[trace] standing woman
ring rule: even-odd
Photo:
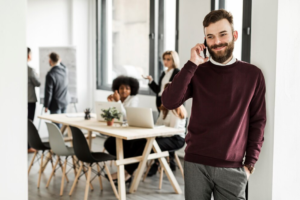
[[[149,86],[154,93],[156,93],[156,102],[157,110],[160,111],[159,108],[161,105],[161,96],[164,89],[165,84],[166,84],[172,81],[175,75],[180,71],[178,68],[180,63],[179,58],[179,57],[176,51],[165,51],[162,56],[164,65],[164,66],[168,68],[161,74],[158,84],[153,80],[152,76],[143,77],[149,80]]]

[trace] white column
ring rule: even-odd
[[[298,194],[300,186],[300,175],[299,171],[300,161],[298,157],[300,152],[300,69],[300,30],[299,21],[300,15],[299,11],[300,5],[300,1],[296,0],[286,1],[278,0],[277,32],[276,63],[275,115],[274,122],[274,140],[273,169],[273,200],[299,199],[299,194]]]
[[[0,22],[1,26],[0,35],[0,110],[0,150],[1,154],[0,177],[0,199],[11,200],[27,200],[28,196],[27,177],[27,68],[26,64],[27,60],[26,37],[26,24],[27,0],[18,0],[10,1],[2,0],[0,3]]]
[[[274,125],[275,88],[276,61],[277,35],[277,0],[252,0],[252,27],[251,50],[251,63],[255,65],[261,69],[264,75],[266,84],[266,95],[267,117],[267,122],[265,130],[265,139],[258,162],[256,164],[256,172],[250,177],[249,184],[249,200],[271,200],[272,198],[273,171]]]
[[[267,89],[266,97],[267,109],[267,125],[265,131],[265,140],[259,160],[256,166],[257,170],[250,180],[249,187],[249,200],[266,200],[270,199],[274,200],[299,199],[298,195],[300,175],[298,172],[300,162],[296,155],[300,150],[300,130],[299,126],[300,118],[300,67],[300,45],[299,35],[300,33],[299,20],[300,15],[298,9],[300,6],[300,2],[295,0],[287,2],[280,0],[253,0],[252,15],[252,27],[251,62],[261,68],[265,76]]]

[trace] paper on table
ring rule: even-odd
[[[86,115],[83,113],[70,113],[66,114],[67,117],[74,118],[83,117]],[[96,114],[92,113],[89,115],[93,118],[97,117],[96,116]]]
[[[65,115],[68,117],[74,118],[79,117],[83,117],[86,115],[83,113],[69,113]]]

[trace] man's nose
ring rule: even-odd
[[[215,37],[214,44],[215,45],[217,45],[221,43],[221,41],[219,37]]]

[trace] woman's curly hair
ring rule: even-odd
[[[121,85],[126,85],[130,86],[131,90],[131,91],[130,95],[134,95],[138,94],[139,87],[139,83],[137,79],[130,77],[126,76],[122,76],[122,75],[114,79],[112,85],[112,89],[113,91],[118,90]]]

